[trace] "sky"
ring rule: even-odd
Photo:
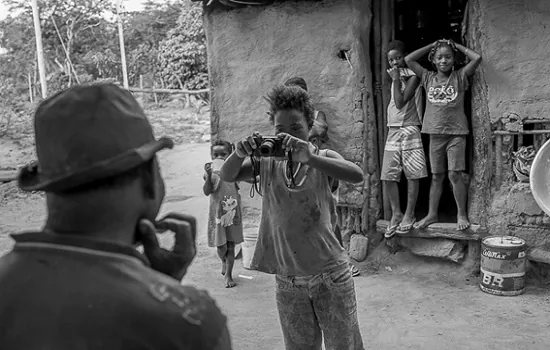
[[[123,5],[127,11],[135,11],[140,10],[142,6],[141,4],[142,0],[123,0]],[[0,20],[4,19],[8,14],[3,0],[0,0]],[[115,1],[117,0],[113,0],[111,1]]]

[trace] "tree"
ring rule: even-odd
[[[140,74],[152,81],[162,80],[167,87],[179,88],[183,86],[192,89],[205,87],[207,83],[205,38],[201,19],[202,9],[199,4],[178,0],[169,1],[149,0],[144,3],[144,11],[124,13],[125,41],[130,85],[137,86]],[[75,73],[81,83],[93,80],[121,80],[121,69],[117,31],[112,0],[39,0],[41,24],[49,93],[52,94],[75,83]],[[0,46],[6,50],[0,57],[0,104],[9,104],[16,100],[28,101],[29,90],[32,96],[39,95],[39,89],[34,36],[31,8],[26,0],[2,0],[12,14],[0,22]]]
[[[202,8],[200,4],[196,3],[186,3],[178,20],[177,27],[169,31],[167,37],[160,45],[159,51],[161,76],[168,87],[194,89],[201,89],[207,87],[208,83],[206,48],[206,39],[202,19]]]
[[[178,19],[184,7],[182,1],[157,1],[149,0],[143,4],[144,10],[139,12],[127,13],[125,23],[125,39],[127,47],[129,79],[130,83],[136,84],[139,75],[151,75],[150,80],[156,80],[159,64],[159,45],[167,37],[167,33],[177,25]]]
[[[110,0],[50,0],[39,1],[42,38],[44,49],[48,82],[53,92],[71,85],[75,80],[75,74],[80,83],[97,77],[97,72],[107,71],[111,74],[114,66],[112,60],[98,59],[94,52],[98,53],[112,49],[116,42],[116,31],[106,18],[112,15],[113,6]],[[34,40],[28,40],[35,36],[32,31],[31,10],[26,0],[4,0],[10,10],[19,14],[14,18],[9,17],[5,20],[0,22],[0,30],[3,34],[2,46],[6,48],[11,59],[27,63],[19,69],[29,71],[29,65],[35,66],[34,52],[35,48]],[[22,42],[11,29],[13,22],[20,23],[23,27],[25,35]],[[91,67],[96,67],[96,72],[87,72]],[[108,69],[97,65],[111,65]]]

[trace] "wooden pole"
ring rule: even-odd
[[[47,95],[47,86],[45,65],[44,58],[42,39],[42,35],[40,23],[39,10],[37,0],[31,0],[32,11],[34,24],[35,33],[36,47],[38,66],[39,73],[41,86],[41,90],[42,98],[45,99]]]
[[[387,125],[385,115],[384,94],[383,89],[386,73],[384,69],[384,61],[388,61],[383,50],[382,35],[383,28],[382,3],[389,0],[373,0],[373,18],[372,22],[373,30],[374,52],[373,52],[375,89],[374,93],[375,99],[375,111],[377,123],[378,154],[377,155],[379,164],[381,169],[385,144],[386,131]],[[382,186],[383,218],[387,220],[391,219],[391,207],[389,201],[389,197],[386,186]]]
[[[210,90],[206,89],[197,90],[175,89],[160,89],[152,88],[154,89],[129,87],[127,90],[138,93],[151,93],[172,94],[187,94],[191,95],[202,94],[206,93]]]
[[[120,13],[123,0],[117,0],[117,16],[118,28],[119,40],[121,60],[122,67],[123,81],[124,89],[128,89],[129,85],[128,80],[127,67],[125,53],[124,37],[123,30],[123,25]]]
[[[28,83],[29,95],[29,99],[30,103],[33,103],[33,95],[32,80],[30,72],[28,72],[27,75]]]

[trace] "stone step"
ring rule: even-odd
[[[545,250],[541,248],[533,248],[529,250],[528,249],[527,256],[529,260],[541,263],[550,264],[550,252]]]
[[[472,225],[467,230],[461,231],[457,231],[455,223],[434,223],[427,227],[428,228],[420,229],[413,228],[406,234],[402,235],[396,234],[398,236],[414,238],[444,238],[456,240],[474,241],[478,241],[490,235],[487,230],[482,228],[478,225]],[[376,225],[377,227],[377,232],[384,234],[389,223],[387,220],[378,220]]]

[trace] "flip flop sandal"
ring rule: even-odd
[[[388,239],[391,238],[395,235],[396,231],[399,226],[397,223],[397,225],[389,226],[389,223],[388,226],[385,232],[384,237]]]
[[[356,266],[350,264],[350,268],[352,276],[352,277],[356,277],[360,275],[360,272]]]
[[[402,235],[408,234],[413,227],[416,222],[416,220],[414,217],[411,223],[406,225],[402,225],[400,224],[396,231],[397,234]]]

